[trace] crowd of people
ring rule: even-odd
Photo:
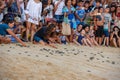
[[[23,42],[31,42],[34,44],[48,45],[53,47],[56,48],[55,44],[57,43],[62,44],[66,44],[73,43],[77,45],[94,46],[107,46],[120,47],[120,1],[118,0],[112,1],[114,0],[4,0],[0,1],[0,43],[7,43],[19,41],[23,46],[27,45]],[[8,35],[12,35],[9,38]],[[17,39],[13,41],[13,38]],[[20,36],[16,35],[20,34]]]

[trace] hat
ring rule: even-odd
[[[15,22],[21,22],[20,16],[19,18],[18,16],[14,18]]]

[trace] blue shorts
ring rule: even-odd
[[[84,36],[79,35],[78,40],[77,40],[79,44],[80,42],[81,46],[83,43],[82,42],[82,38],[83,40]]]
[[[42,39],[40,37],[34,36],[33,40],[37,42],[40,42]]]
[[[61,43],[66,44],[66,41],[61,41]]]
[[[54,19],[55,18],[57,23],[62,23],[63,21],[64,16],[62,15],[54,15]]]
[[[105,37],[109,37],[109,33],[108,30],[104,30],[104,33]]]

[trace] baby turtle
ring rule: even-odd
[[[10,52],[10,50],[7,50],[7,52]]]
[[[32,55],[28,55],[26,56],[30,56]]]
[[[88,58],[91,60],[92,60],[95,58],[93,57]]]
[[[46,57],[49,57],[47,54]]]
[[[25,51],[25,53],[28,53],[28,51]]]
[[[39,57],[37,54],[36,57]]]
[[[112,64],[115,64],[114,60],[113,62],[112,60]]]
[[[91,72],[89,69],[87,72]]]

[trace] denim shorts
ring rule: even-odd
[[[40,42],[42,39],[40,37],[36,36],[34,36],[33,40],[37,42]]]
[[[104,30],[104,33],[105,37],[109,37],[109,33],[108,30]]]
[[[63,15],[54,15],[54,19],[55,18],[57,23],[62,23],[63,21]]]

